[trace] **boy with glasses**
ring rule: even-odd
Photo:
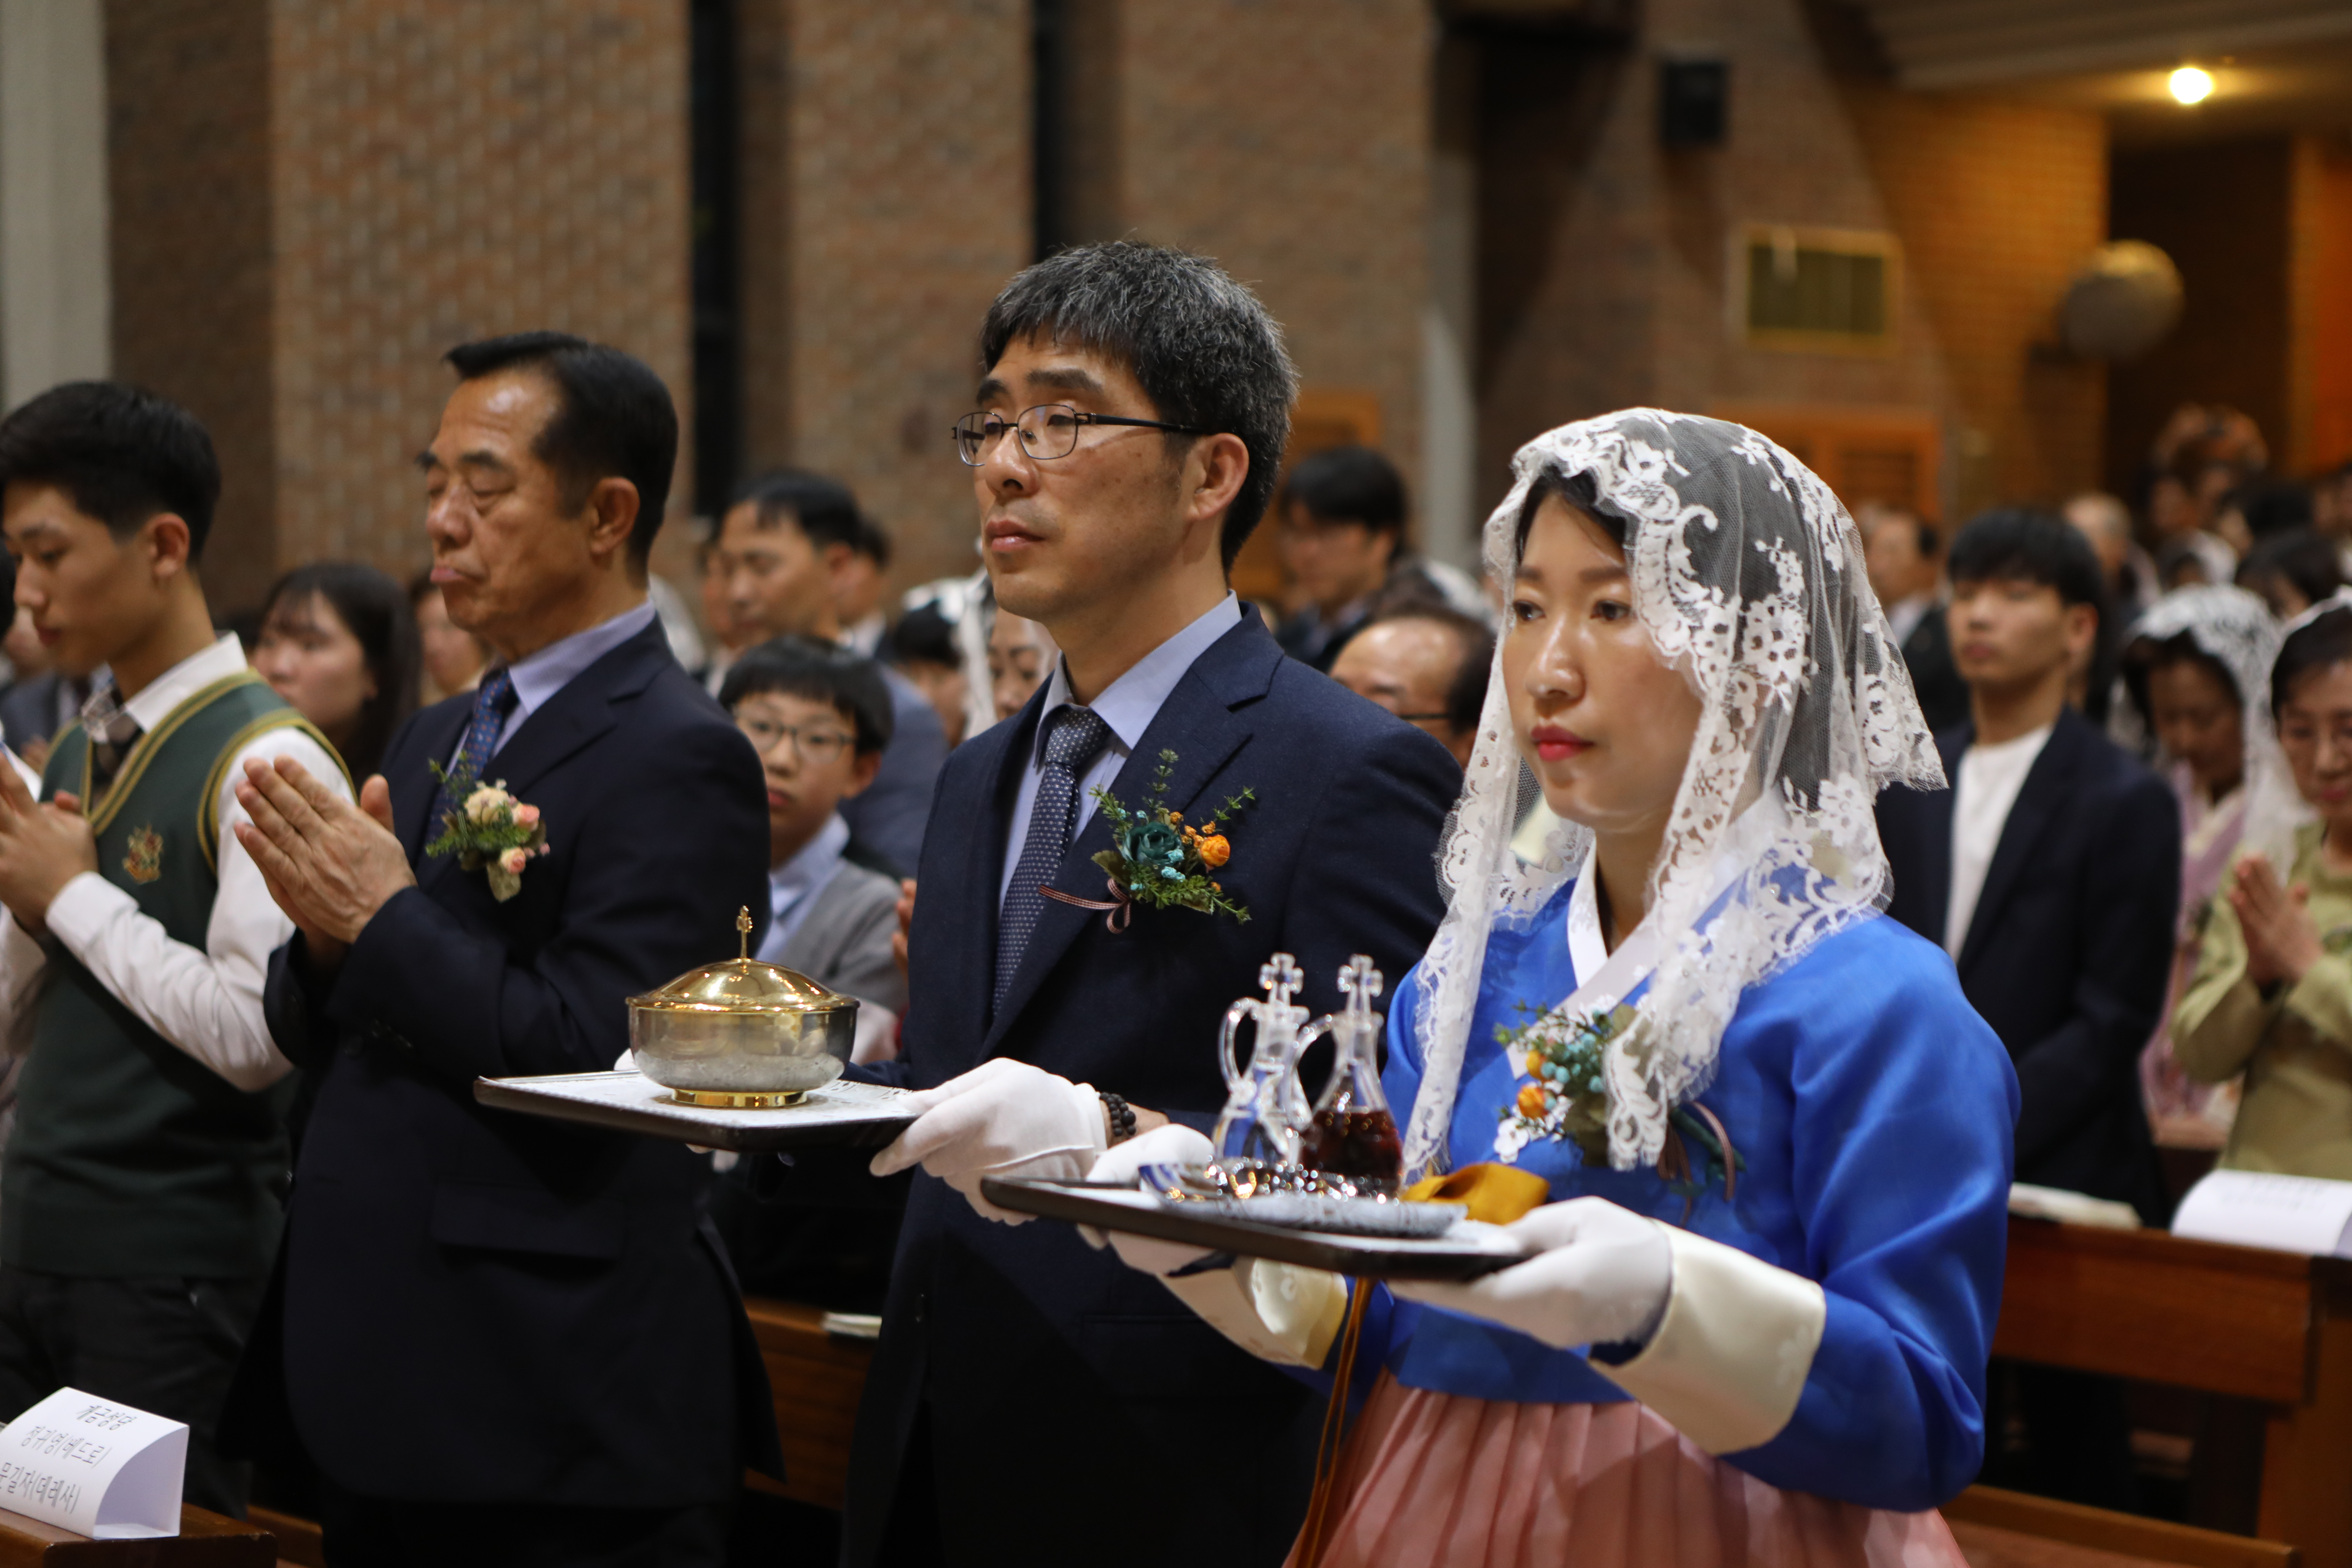
[[[868,866],[838,807],[871,785],[894,728],[891,702],[879,668],[869,660],[807,637],[782,637],[753,648],[730,669],[719,698],[761,757],[770,833],[770,922],[757,956],[866,1002],[860,1019],[861,1038],[874,1031],[866,1016],[880,1007],[896,1016],[906,1005],[906,981],[891,955],[898,884]]]

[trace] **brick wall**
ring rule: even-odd
[[[1431,23],[1420,0],[1118,0],[1116,36],[1116,173],[1096,179],[1108,190],[1108,209],[1092,219],[1098,234],[1128,234],[1209,254],[1258,293],[1283,328],[1304,384],[1312,388],[1371,394],[1379,402],[1381,445],[1412,480],[1420,468],[1422,313],[1426,295]]]
[[[279,0],[274,63],[279,559],[354,556],[412,571],[425,559],[420,485],[408,460],[429,437],[454,378],[438,356],[458,341],[541,327],[574,331],[639,355],[667,383],[690,429],[687,249],[686,37],[682,5],[661,0]],[[681,457],[673,517],[684,511],[692,464]]]
[[[266,0],[108,0],[106,18],[114,373],[183,403],[208,426],[224,468],[224,489],[201,572],[216,605],[250,602],[275,575],[278,490],[272,394],[268,58],[269,13]]]
[[[686,205],[686,41],[682,6],[661,0],[110,0],[109,20],[118,363],[124,373],[188,402],[214,428],[226,470],[223,518],[205,575],[217,606],[252,604],[283,566],[320,557],[358,557],[405,576],[426,558],[419,485],[408,459],[428,438],[453,379],[438,356],[464,339],[541,326],[576,331],[640,354],[670,385],[689,421]]]
[[[901,584],[972,568],[975,518],[968,472],[955,459],[947,430],[971,403],[978,326],[997,289],[1030,258],[1028,7],[1019,0],[743,0],[739,8],[743,116],[745,446],[750,464],[799,463],[845,480],[898,542],[894,576]]]
[[[1481,491],[1489,503],[1502,492],[1509,452],[1545,427],[1630,405],[1920,411],[1946,432],[1939,509],[1964,513],[2000,497],[2053,498],[2095,481],[2102,404],[2098,368],[2047,363],[2033,348],[2052,336],[2053,310],[2072,269],[2104,237],[2105,130],[2094,112],[1893,91],[1844,13],[1789,0],[1655,0],[1629,44],[1494,37],[1483,50],[1481,93]],[[1905,256],[1901,313],[1892,353],[1848,354],[1749,347],[1733,331],[1732,237],[1748,223],[1894,232]],[[1729,132],[1720,148],[1666,151],[1657,140],[1657,61],[1683,50],[1727,58],[1731,68]]]

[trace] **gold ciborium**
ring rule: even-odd
[[[769,1108],[793,1105],[838,1078],[851,1053],[858,1003],[803,975],[751,958],[747,948],[753,922],[745,908],[736,921],[742,945],[737,959],[699,967],[651,992],[630,998],[630,1045],[637,1068],[684,1105],[730,1108]]]

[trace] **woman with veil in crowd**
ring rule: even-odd
[[[1300,1564],[1961,1563],[1937,1507],[1976,1477],[1984,1445],[1984,1384],[2003,1264],[2017,1083],[2002,1047],[1968,1005],[1943,953],[1880,913],[1889,889],[1872,805],[1883,785],[1942,786],[1941,771],[1843,509],[1812,472],[1752,430],[1712,420],[1638,409],[1553,430],[1517,454],[1513,489],[1486,526],[1486,560],[1511,599],[1475,752],[1441,864],[1452,903],[1426,956],[1394,991],[1384,1086],[1405,1131],[1406,1179],[1441,1172],[1475,1214],[1507,1214],[1530,1258],[1471,1284],[1357,1285],[1357,1364],[1378,1376],[1292,1556]],[[1112,1243],[1228,1337],[1264,1358],[1328,1377],[1350,1297],[1339,1277],[1118,1235]],[[1508,848],[1522,756],[1562,823],[1532,866]],[[1095,1179],[1208,1156],[1199,1133],[1171,1126],[1112,1150]]]
[[[2135,623],[2123,656],[2119,682],[2128,701],[2111,705],[2118,730],[2136,724],[2155,742],[2156,760],[2179,797],[2184,835],[2179,942],[2163,1024],[2142,1057],[2142,1080],[2150,1121],[2159,1142],[2219,1147],[2236,1107],[2234,1088],[2197,1082],[2174,1058],[2171,1018],[2195,969],[2210,907],[2242,845],[2264,848],[2279,865],[2291,858],[2293,829],[2303,814],[2279,748],[2271,713],[2270,679],[2282,633],[2263,599],[2238,586],[2191,586],[2164,596]]]

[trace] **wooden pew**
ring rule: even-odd
[[[781,1487],[754,1479],[752,1484],[796,1500],[836,1510],[844,1505],[848,1457],[860,1394],[873,1354],[872,1343],[826,1334],[820,1309],[749,1296],[744,1301],[768,1372],[788,1479]]]
[[[2352,1263],[2188,1240],[2156,1231],[2119,1232],[2013,1217],[2002,1310],[1993,1347],[1996,1355],[2256,1400],[2268,1406],[2257,1530],[2262,1539],[2299,1547],[2305,1568],[2352,1568]]]
[[[194,1507],[183,1507],[181,1534],[175,1538],[99,1542],[0,1510],[0,1568],[273,1568],[278,1558],[274,1536],[260,1525],[227,1519]]]
[[[2178,1564],[2196,1568],[2296,1568],[2299,1553],[2291,1546],[1981,1486],[1969,1489],[1942,1510],[1972,1568],[2140,1568],[2144,1565]]]

